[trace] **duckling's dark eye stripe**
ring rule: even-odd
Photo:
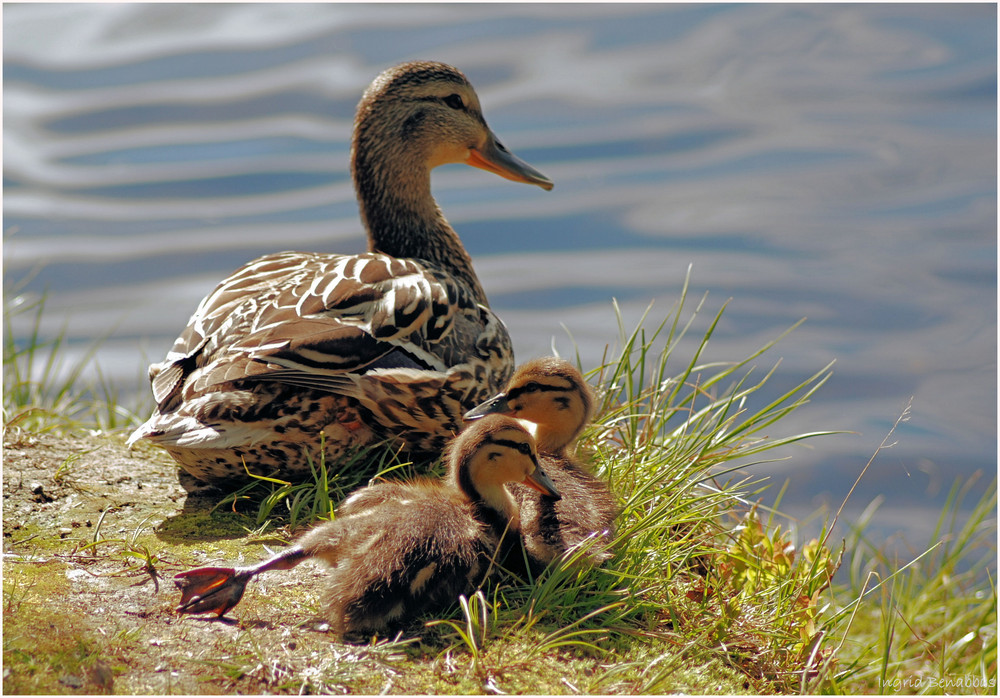
[[[520,441],[516,441],[508,439],[498,439],[490,438],[486,442],[493,444],[513,449],[525,454],[530,453],[530,448],[527,443]]]
[[[572,386],[565,386],[551,385],[540,383],[530,383],[523,386],[517,387],[512,389],[507,392],[508,399],[512,399],[526,392],[540,391],[543,392],[571,392]]]

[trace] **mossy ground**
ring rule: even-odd
[[[259,561],[288,541],[284,531],[253,532],[251,516],[212,508],[223,498],[217,490],[187,490],[180,484],[175,464],[167,455],[148,445],[127,451],[120,436],[97,435],[71,438],[9,430],[4,444],[3,687],[5,694],[181,693],[341,692],[362,693],[479,693],[494,692],[552,694],[659,692],[744,693],[768,689],[726,663],[686,662],[683,648],[643,640],[618,648],[612,655],[565,647],[538,652],[530,637],[542,629],[498,637],[478,653],[457,649],[447,626],[419,628],[404,637],[367,645],[342,644],[329,635],[317,605],[323,570],[309,563],[290,573],[261,575],[228,621],[178,616],[172,611],[180,596],[170,579],[175,573],[195,566]]]

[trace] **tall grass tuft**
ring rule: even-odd
[[[42,320],[45,308],[45,297],[32,298],[18,294],[16,289],[5,289],[3,315],[3,429],[19,428],[29,431],[79,431],[85,429],[114,430],[136,422],[136,413],[120,404],[118,391],[97,367],[96,378],[84,382],[84,372],[91,366],[102,339],[94,341],[82,356],[70,363],[67,358],[68,343],[65,328],[50,339],[43,337]],[[14,319],[23,314],[29,317],[28,331],[20,337],[14,333]]]
[[[850,550],[848,582],[836,590],[840,610],[831,618],[830,631],[836,638],[840,665],[835,675],[817,687],[837,693],[872,692],[900,694],[997,693],[997,592],[996,588],[997,480],[978,472],[967,480],[955,480],[931,540],[938,541],[921,554],[913,550],[906,560],[870,538],[866,525],[877,506],[877,500],[853,528],[846,546]],[[974,497],[971,508],[964,506],[970,495]]]
[[[571,550],[535,580],[501,588],[486,612],[497,617],[488,624],[506,644],[521,638],[524,657],[572,648],[587,653],[612,652],[639,642],[662,648],[653,662],[646,655],[632,667],[631,689],[651,691],[671,690],[671,667],[717,658],[741,669],[762,689],[788,688],[818,660],[825,637],[820,635],[821,593],[828,588],[838,560],[824,546],[813,542],[798,558],[781,532],[766,532],[747,503],[767,486],[762,478],[745,474],[747,469],[772,457],[776,449],[831,432],[771,433],[782,419],[806,404],[830,375],[828,365],[782,393],[765,397],[763,390],[775,369],[759,371],[752,363],[775,345],[771,341],[742,361],[708,363],[701,359],[725,308],[713,315],[692,356],[681,359],[677,350],[704,307],[704,297],[689,316],[685,316],[687,286],[665,321],[647,331],[648,310],[634,330],[627,330],[616,305],[620,343],[588,377],[597,390],[597,417],[581,438],[578,453],[608,482],[621,501],[613,559],[596,569],[582,563],[584,550]],[[627,661],[607,676],[619,679],[630,672]],[[481,637],[476,648],[477,666],[488,656]],[[608,684],[589,687],[597,693],[611,688]],[[466,631],[456,646],[468,645]]]

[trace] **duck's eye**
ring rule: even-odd
[[[520,443],[516,446],[519,452],[525,455],[530,455],[530,448],[528,444],[524,443]]]
[[[465,107],[464,103],[460,95],[456,94],[452,94],[444,98],[444,103],[451,108],[458,110],[464,109]]]

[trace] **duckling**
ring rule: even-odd
[[[287,251],[255,259],[226,278],[203,300],[163,361],[150,366],[149,377],[157,405],[151,417],[130,436],[129,445],[144,438],[166,449],[183,469],[201,481],[220,483],[245,478],[245,471],[299,481],[310,473],[307,458],[317,462],[322,448],[329,463],[362,446],[385,440],[417,457],[437,454],[462,427],[461,414],[504,386],[514,367],[511,342],[504,324],[492,311],[468,254],[431,195],[430,171],[441,164],[463,162],[515,181],[552,189],[553,182],[506,149],[487,125],[476,93],[461,71],[441,63],[421,61],[402,64],[381,73],[364,93],[357,110],[351,152],[352,174],[370,251],[353,256]]]
[[[536,575],[558,556],[596,536],[600,540],[588,548],[583,558],[596,565],[609,558],[619,506],[605,481],[596,476],[574,456],[574,443],[591,417],[593,408],[593,393],[578,370],[565,360],[548,356],[525,363],[516,370],[505,391],[467,413],[466,420],[475,420],[494,413],[506,414],[530,423],[534,433],[541,463],[561,494],[559,501],[513,485],[511,489],[521,511],[521,528],[530,571]],[[511,561],[512,570],[521,571],[516,561]]]
[[[381,483],[362,488],[343,503],[335,519],[308,532],[292,548],[257,566],[244,568],[202,568],[178,574],[175,580],[182,592],[178,613],[216,613],[220,618],[240,600],[247,582],[262,571],[291,568],[307,558],[319,558],[331,568],[326,582],[325,606],[335,634],[379,633],[402,628],[424,613],[442,610],[454,603],[460,594],[470,594],[492,576],[507,541],[517,544],[520,520],[517,505],[504,483],[522,483],[554,499],[560,497],[556,488],[538,464],[535,445],[530,433],[513,418],[493,414],[463,431],[448,449],[448,474],[441,480]]]

